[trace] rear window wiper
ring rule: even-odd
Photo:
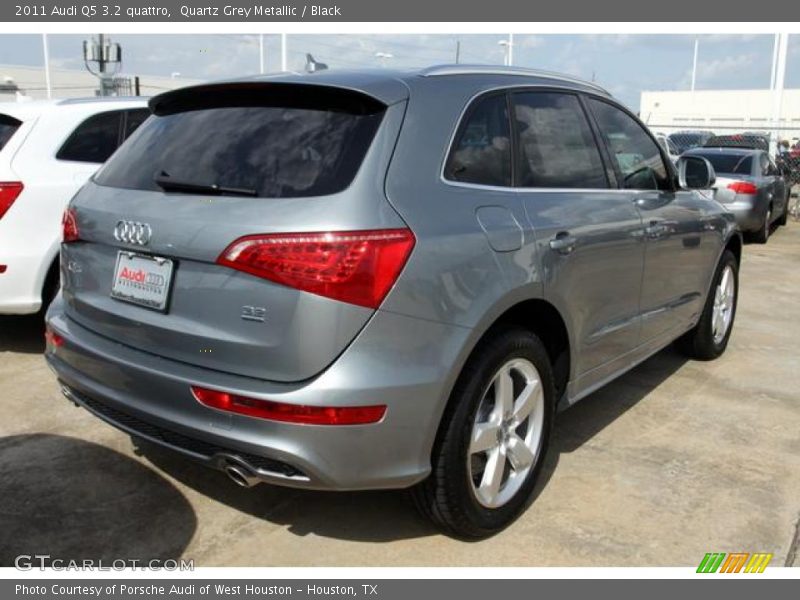
[[[161,172],[154,177],[154,182],[165,191],[205,194],[248,196],[253,197],[257,196],[257,190],[250,188],[243,188],[227,186],[216,184],[209,184],[199,183],[174,179],[164,172]]]

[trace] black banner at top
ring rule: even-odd
[[[452,0],[448,1],[404,0],[389,2],[374,0],[321,0],[317,3],[289,0],[279,3],[260,2],[256,0],[230,0],[223,2],[196,0],[114,0],[106,3],[81,0],[33,0],[27,1],[0,2],[0,21],[11,22],[352,22],[676,22],[787,22],[800,21],[800,3],[783,0],[761,0],[756,4],[746,0],[673,0],[667,2],[643,2],[639,0]]]

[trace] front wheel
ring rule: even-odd
[[[420,512],[449,534],[463,538],[484,538],[508,526],[525,508],[532,494],[548,446],[554,411],[555,393],[551,364],[544,346],[537,336],[523,329],[507,329],[493,335],[476,350],[459,377],[441,424],[432,456],[432,471],[430,476],[411,491]]]
[[[725,351],[731,334],[738,301],[738,264],[732,252],[725,250],[716,270],[711,290],[699,322],[679,340],[679,347],[689,357],[701,360],[709,360],[717,358]]]

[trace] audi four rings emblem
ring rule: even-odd
[[[152,231],[150,225],[145,223],[130,221],[118,221],[114,230],[114,238],[118,241],[143,246],[147,245],[151,239]]]

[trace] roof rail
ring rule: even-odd
[[[598,84],[555,72],[518,67],[468,64],[448,64],[446,65],[437,65],[420,70],[419,74],[424,77],[479,74],[504,75],[534,77],[550,79],[583,85],[594,89],[610,97],[610,92]]]

